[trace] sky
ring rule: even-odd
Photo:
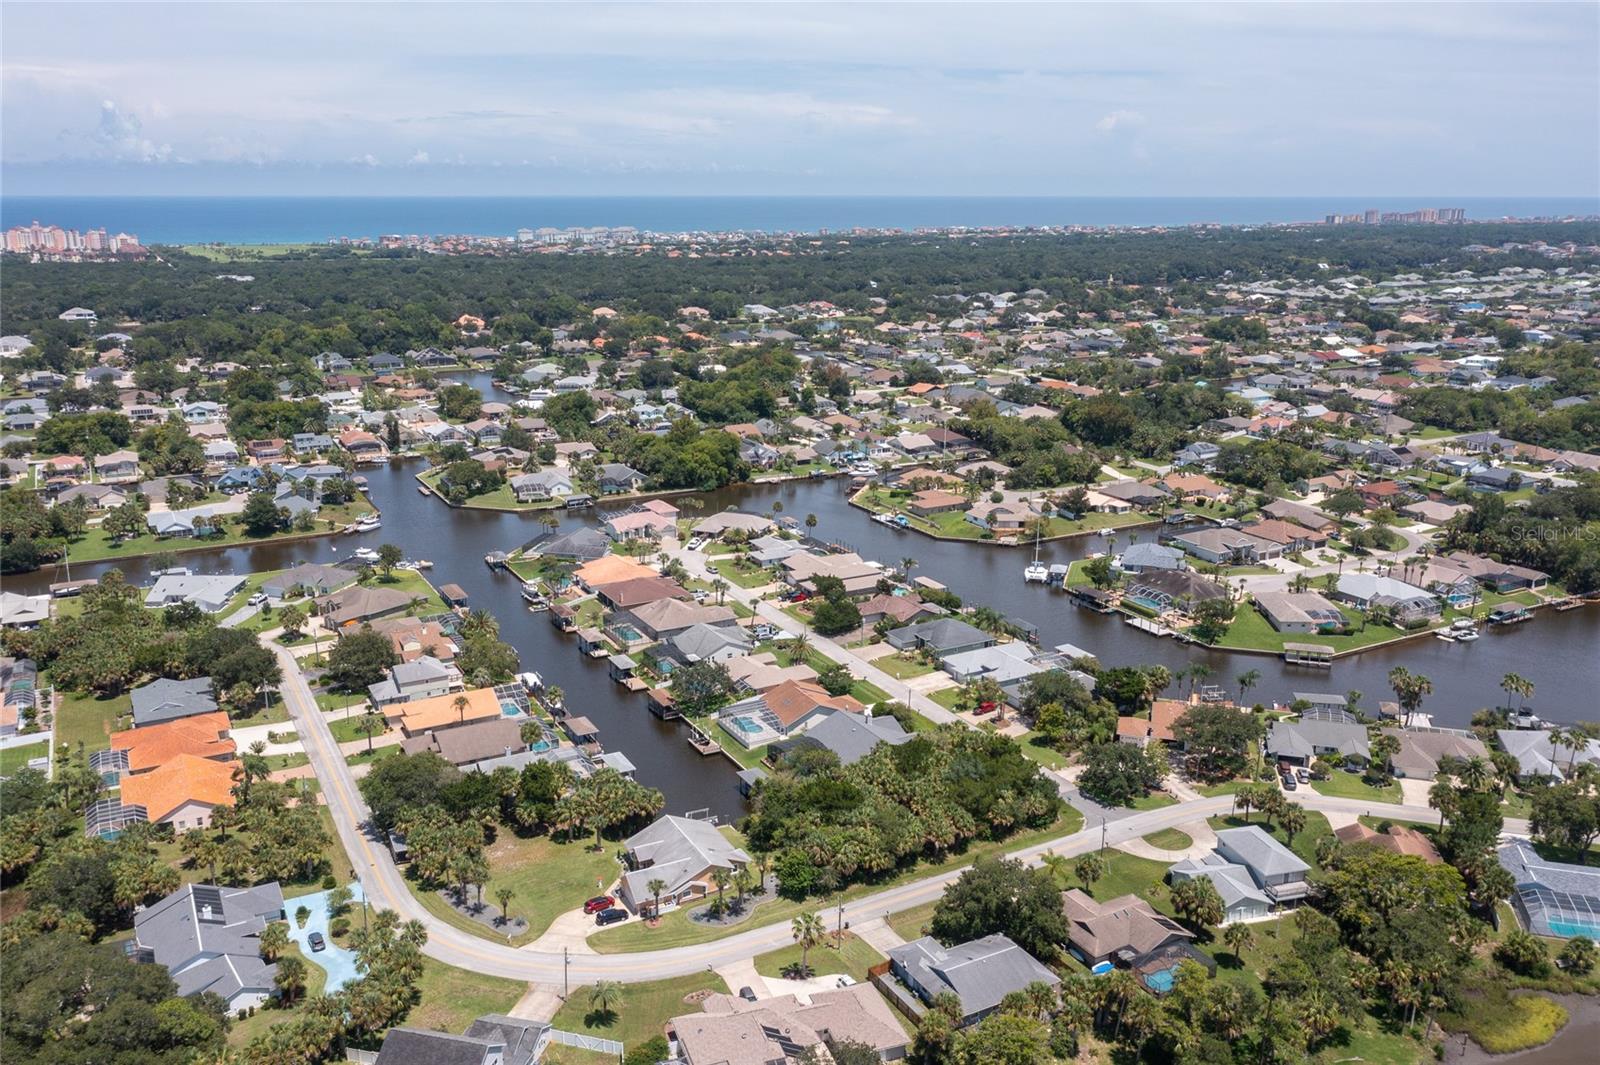
[[[0,7],[0,181],[9,194],[142,195],[789,195],[1344,196],[1367,193],[1469,196],[1600,196],[1600,4],[755,4],[544,5],[7,3]]]

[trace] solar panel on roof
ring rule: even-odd
[[[222,894],[220,888],[210,885],[194,885],[191,890],[195,909],[201,922],[219,924],[226,924],[223,908]]]

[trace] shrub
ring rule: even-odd
[[[340,939],[348,935],[351,926],[349,918],[345,917],[341,917],[333,920],[330,924],[330,935],[336,939]]]
[[[1497,961],[1511,971],[1523,975],[1541,975],[1549,969],[1549,958],[1544,945],[1533,935],[1520,929],[1515,929],[1495,948],[1494,956]]]
[[[1564,970],[1577,975],[1587,975],[1595,968],[1597,951],[1594,942],[1586,937],[1578,936],[1569,940],[1558,953],[1558,962]]]
[[[323,890],[333,890],[338,886],[337,881],[334,875],[330,873],[322,877],[321,886]]]

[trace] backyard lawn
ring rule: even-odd
[[[118,730],[120,717],[131,714],[131,697],[125,694],[108,698],[69,693],[62,691],[55,714],[55,734],[58,747],[75,754],[81,742],[86,753],[109,748],[109,735]]]
[[[672,1017],[701,1012],[700,1001],[684,1002],[685,996],[698,992],[711,991],[727,994],[731,992],[722,978],[713,973],[705,972],[649,983],[631,983],[622,985],[621,1000],[609,1015],[601,1015],[588,1004],[592,985],[574,987],[566,1002],[553,1016],[552,1025],[560,1030],[620,1041],[629,1049],[663,1033],[665,1025]]]
[[[164,552],[180,553],[197,550],[207,550],[240,545],[287,541],[330,535],[334,526],[341,527],[371,513],[373,508],[363,500],[359,499],[349,504],[325,507],[319,512],[316,531],[311,533],[288,531],[266,537],[248,535],[238,523],[229,520],[224,535],[204,539],[159,537],[151,533],[116,543],[98,527],[89,529],[82,538],[72,545],[70,556],[74,563],[143,557]]]
[[[860,983],[868,979],[868,969],[886,959],[875,948],[850,932],[845,932],[841,945],[836,948],[831,933],[825,945],[810,949],[807,961],[814,975],[848,974]],[[800,965],[802,952],[799,945],[792,945],[755,957],[754,962],[757,970],[762,976],[775,978],[782,977],[786,968]]]
[[[1350,629],[1349,634],[1323,634],[1285,633],[1274,630],[1262,614],[1251,605],[1241,604],[1230,627],[1215,646],[1281,651],[1286,642],[1303,643],[1312,642],[1331,646],[1336,652],[1365,647],[1407,635],[1406,631],[1392,626],[1368,624],[1363,629],[1361,615],[1355,611],[1341,608]]]
[[[514,893],[509,909],[511,916],[528,921],[528,928],[511,942],[520,945],[543,933],[557,915],[578,907],[617,877],[619,869],[611,843],[596,851],[589,849],[591,838],[586,836],[574,842],[558,842],[545,835],[524,838],[502,828],[494,842],[485,849],[492,877],[482,892],[486,905],[498,915],[499,908],[493,897],[500,886],[509,886]],[[504,941],[506,937],[489,926],[458,915],[441,898],[409,881],[414,893],[431,912],[457,926],[490,939]]]
[[[0,776],[9,776],[26,768],[28,762],[33,758],[46,757],[49,752],[48,740],[40,740],[39,742],[0,749]]]

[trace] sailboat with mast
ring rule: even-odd
[[[1025,582],[1032,583],[1046,583],[1049,576],[1049,569],[1039,560],[1040,539],[1042,530],[1035,526],[1035,548],[1033,562],[1025,568],[1024,573]]]

